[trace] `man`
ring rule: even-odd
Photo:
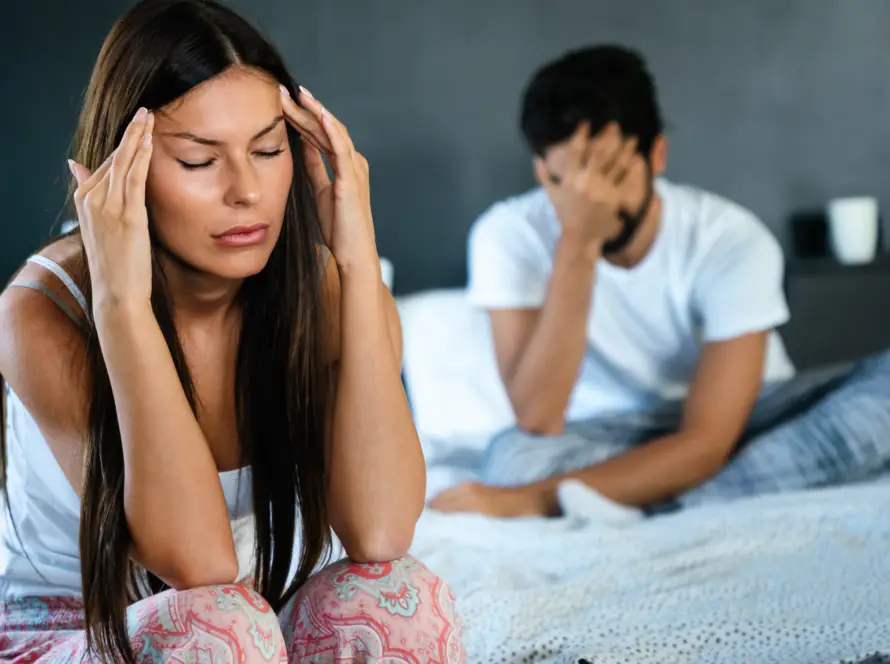
[[[790,318],[783,291],[783,254],[774,237],[751,212],[716,195],[659,178],[667,166],[668,146],[652,79],[641,56],[624,48],[605,46],[572,52],[539,70],[526,90],[521,121],[541,187],[493,206],[474,224],[469,241],[470,299],[489,312],[500,372],[516,415],[518,428],[491,441],[481,483],[464,484],[434,497],[431,506],[444,511],[475,511],[500,516],[558,514],[557,486],[574,478],[615,502],[641,507],[664,506],[680,496],[688,503],[842,481],[880,471],[890,459],[887,441],[867,458],[846,446],[849,437],[867,447],[890,430],[889,390],[884,382],[881,400],[859,414],[884,420],[875,432],[845,429],[838,416],[872,378],[889,368],[887,357],[873,359],[856,370],[817,379],[790,380],[795,372],[775,329]],[[820,442],[825,455],[801,460],[800,450]]]

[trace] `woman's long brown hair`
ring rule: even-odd
[[[297,133],[288,128],[294,163],[294,175],[280,237],[264,270],[245,281],[241,295],[243,320],[236,367],[236,408],[243,461],[252,467],[256,540],[254,584],[277,611],[307,578],[330,549],[330,529],[325,504],[324,435],[331,394],[330,373],[324,362],[325,311],[318,248],[322,237]],[[144,0],[121,17],[106,38],[91,77],[75,139],[74,159],[93,170],[116,148],[131,117],[140,106],[156,110],[180,98],[191,89],[234,65],[254,67],[279,80],[295,98],[296,86],[275,48],[244,20],[220,4],[207,0]],[[88,648],[103,661],[136,662],[125,625],[128,605],[139,597],[140,577],[154,593],[164,588],[162,581],[138,568],[127,555],[132,543],[124,511],[124,459],[114,397],[95,329],[88,323],[86,341],[91,389],[89,428],[83,437],[86,452],[79,543]],[[186,396],[195,411],[194,389],[171,310],[171,302],[153,246],[152,306],[170,351]],[[4,421],[0,410],[0,488],[6,493]],[[301,526],[299,565],[294,579],[290,576],[298,516]],[[91,304],[90,277],[85,267],[81,279],[87,300]]]

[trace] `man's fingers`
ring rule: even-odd
[[[626,176],[637,149],[638,141],[636,137],[632,137],[624,142],[615,159],[613,160],[605,174],[613,180],[616,184],[620,184]]]
[[[435,509],[444,510],[452,510],[464,506],[469,495],[466,484],[462,484],[445,490],[433,497],[429,502],[429,506]]]
[[[589,141],[589,133],[590,129],[589,125],[586,121],[579,124],[569,141],[569,146],[565,177],[569,177],[574,173],[582,169],[586,161]]]
[[[622,144],[622,139],[620,129],[616,122],[610,122],[594,137],[591,143],[588,165],[601,173],[605,172],[608,167],[613,161]]]
[[[123,207],[129,171],[144,135],[151,132],[153,125],[153,116],[142,106],[136,113],[126,129],[114,156],[109,174],[110,182],[108,192],[108,202],[113,205]]]
[[[639,177],[644,178],[648,178],[647,167],[647,162],[640,153],[635,151],[632,155],[625,169],[624,176],[621,182],[627,182],[631,180],[631,176],[639,172]]]

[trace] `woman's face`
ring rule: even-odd
[[[240,279],[255,274],[263,269],[279,237],[293,175],[293,165],[282,108],[278,82],[263,72],[253,69],[233,67],[192,90],[182,98],[163,108],[155,110],[154,149],[147,180],[146,201],[156,236],[163,247],[181,261],[200,271],[226,278]]]

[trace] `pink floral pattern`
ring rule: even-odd
[[[461,641],[462,625],[455,612],[454,596],[444,583],[415,558],[407,557],[391,563],[364,565],[341,560],[313,576],[277,616],[261,596],[248,587],[239,584],[162,593],[133,605],[129,611],[131,641],[138,661],[152,664],[304,662],[309,664],[362,663],[461,664],[467,660]],[[0,603],[0,662],[15,664],[52,664],[82,660],[84,653],[82,602],[73,598],[26,598]]]

